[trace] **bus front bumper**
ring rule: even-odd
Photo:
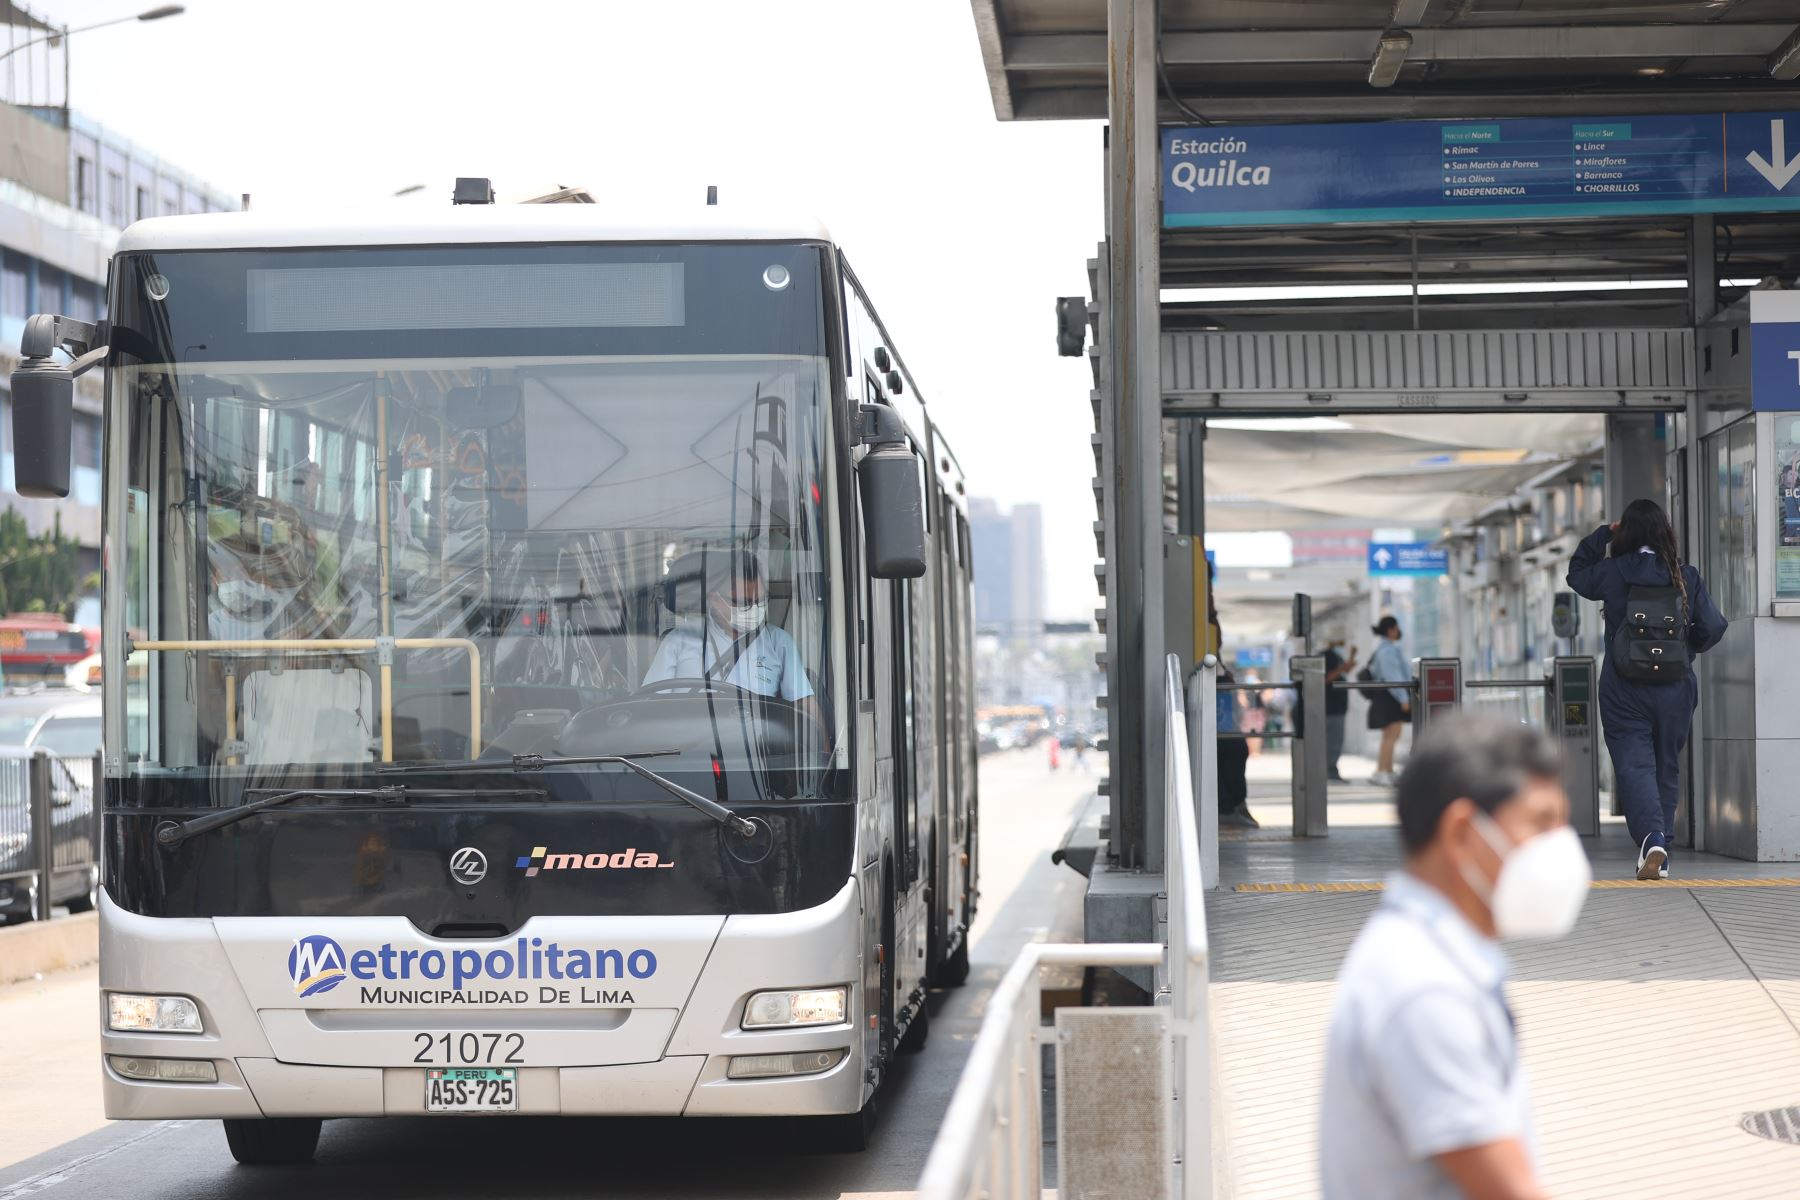
[[[108,1119],[157,1119],[427,1115],[427,1066],[412,1064],[423,1035],[489,1034],[516,1026],[527,1037],[525,1059],[515,1068],[520,1115],[818,1115],[856,1112],[866,1098],[860,953],[863,920],[857,883],[851,879],[834,899],[814,909],[778,915],[721,918],[697,934],[690,978],[676,937],[692,930],[695,918],[634,918],[635,935],[657,948],[681,997],[677,1007],[601,1008],[532,1003],[512,1011],[490,1007],[415,1007],[351,1003],[347,986],[335,1007],[298,1007],[284,966],[280,992],[245,965],[269,958],[265,943],[294,941],[289,923],[270,917],[266,933],[251,928],[263,920],[157,919],[126,913],[101,893],[101,1007],[103,1099]],[[745,1002],[755,991],[836,984],[849,988],[843,1024],[752,1032],[741,1029]],[[107,1028],[108,992],[190,996],[201,1007],[204,1033],[117,1033]],[[815,1074],[733,1079],[727,1074],[734,1057],[841,1051],[836,1065]],[[121,1058],[210,1062],[218,1082],[150,1082],[120,1073]],[[558,918],[535,934],[573,942],[600,919]],[[331,933],[348,949],[356,920],[352,917]],[[411,931],[409,945],[444,945]],[[676,932],[658,940],[660,922]]]

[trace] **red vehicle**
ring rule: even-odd
[[[64,681],[68,667],[95,652],[98,646],[101,631],[72,624],[53,614],[19,613],[0,618],[0,668],[7,684],[42,681],[60,684]]]

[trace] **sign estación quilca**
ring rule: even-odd
[[[1800,111],[1750,113],[1178,128],[1164,131],[1162,150],[1164,227],[1390,222],[1782,210],[1800,207]]]

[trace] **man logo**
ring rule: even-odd
[[[488,866],[485,856],[480,850],[472,847],[463,847],[456,850],[451,856],[449,866],[450,873],[454,881],[465,886],[477,884],[485,877]]]
[[[288,957],[288,968],[297,996],[304,998],[329,992],[346,978],[345,955],[340,945],[334,940],[323,935],[309,935],[296,940]]]

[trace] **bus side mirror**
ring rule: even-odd
[[[15,488],[22,497],[64,499],[70,491],[72,418],[74,377],[68,368],[47,358],[28,358],[11,374]]]
[[[862,503],[865,540],[870,576],[882,579],[920,578],[926,571],[923,501],[919,462],[906,443],[904,427],[896,411],[884,405],[863,405],[860,411],[863,424],[862,440],[872,448],[856,467]]]
[[[21,363],[11,376],[16,491],[23,497],[58,499],[67,498],[70,489],[74,379],[102,360],[107,352],[105,327],[57,315],[39,314],[28,318],[21,342]],[[52,356],[60,346],[78,357],[66,365],[55,362]]]

